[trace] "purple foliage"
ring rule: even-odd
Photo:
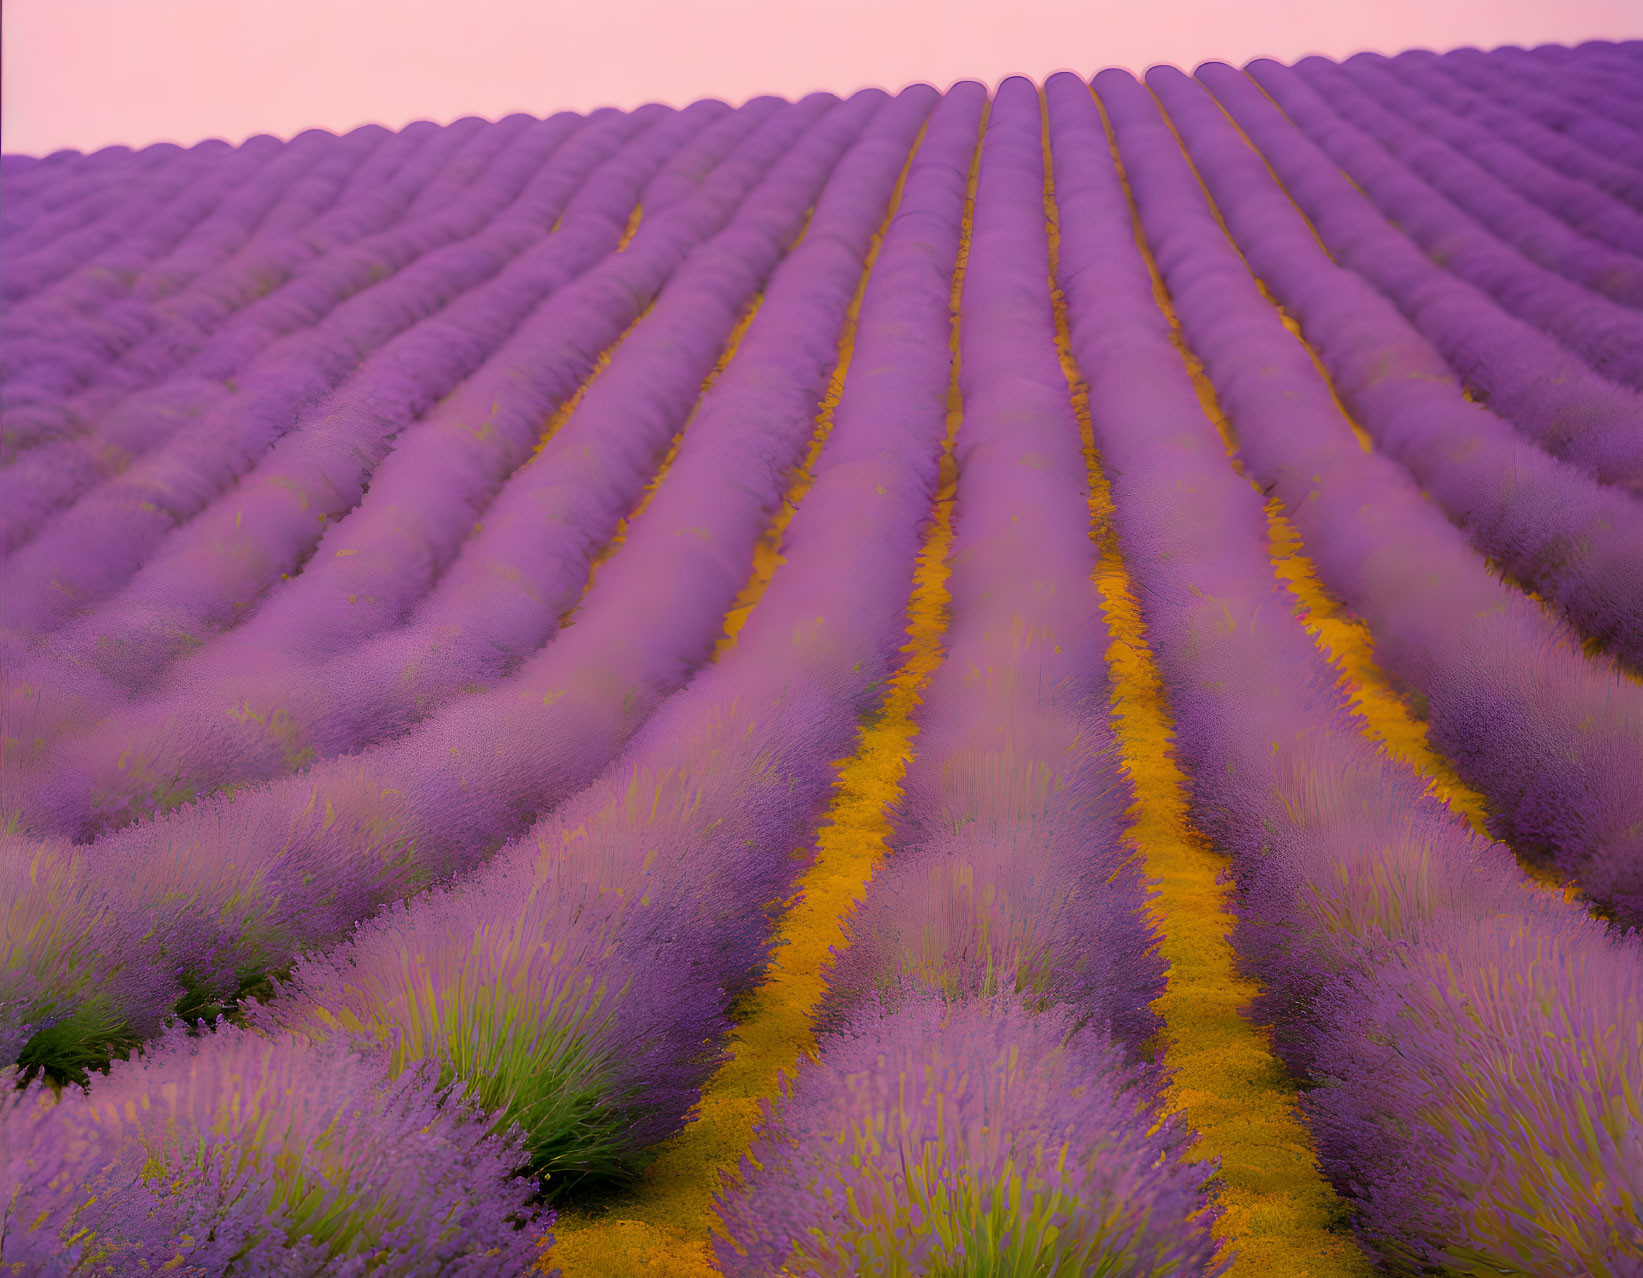
[[[132,282],[151,256],[165,257],[164,251],[144,254],[141,235],[132,234],[52,286],[9,310],[6,327],[15,335],[27,334],[20,357],[6,360],[6,405],[48,402],[99,381],[112,370],[112,358],[151,331],[154,313],[139,301],[117,302],[89,323],[72,310],[72,300],[87,291],[75,286],[87,278],[104,286],[90,296],[116,294],[121,270],[116,249],[125,250],[124,277]],[[308,134],[279,150],[254,187],[265,189],[276,210],[289,204],[299,206],[308,219],[337,197],[345,181],[377,150],[384,131],[365,130],[340,140],[325,134]],[[189,183],[179,195],[191,196],[214,185],[213,179],[238,166],[221,163]],[[197,228],[203,247],[212,241],[217,218]],[[283,178],[282,185],[268,190],[268,177]],[[251,147],[247,154],[256,158],[261,148]],[[234,210],[243,200],[228,203]]]
[[[1345,266],[1360,274],[1395,303],[1483,402],[1548,451],[1581,467],[1605,482],[1643,493],[1643,436],[1636,427],[1643,418],[1643,395],[1605,380],[1529,322],[1505,311],[1479,287],[1439,266],[1386,220],[1304,133],[1288,122],[1249,76],[1224,64],[1207,62],[1196,72],[1263,156],[1325,246]]]
[[[891,858],[849,928],[852,941],[832,971],[825,1019],[834,1020],[863,997],[910,971],[962,998],[1010,986],[1049,1002],[1066,999],[1132,1049],[1157,1028],[1148,1004],[1162,989],[1163,970],[1140,919],[1141,881],[1119,840],[1127,798],[1107,721],[1106,633],[1089,579],[1096,566],[1078,430],[1055,354],[1037,112],[1014,81],[991,115],[978,186],[960,337],[964,421],[955,446],[959,469],[946,659],[922,696],[917,755],[904,783]]]
[[[152,263],[130,280],[130,298],[121,304],[141,326],[113,347],[104,375],[108,392],[129,391],[158,373],[161,355],[174,361],[197,350],[209,332],[239,308],[275,292],[295,274],[316,269],[331,251],[354,249],[321,268],[328,277],[334,266],[370,252],[377,277],[391,270],[410,246],[450,238],[483,223],[486,214],[461,197],[466,187],[481,186],[491,195],[492,207],[510,197],[526,179],[541,181],[543,157],[582,122],[566,113],[543,122],[512,116],[493,129],[470,117],[432,134],[410,129],[376,151],[342,183],[330,163],[272,190],[271,171],[167,257]],[[95,334],[99,317],[85,317],[78,326],[66,324],[59,330],[64,338]],[[104,402],[94,385],[73,402],[86,408]],[[417,225],[418,234],[406,235],[411,226],[385,227],[396,216]]]
[[[1361,87],[1356,74],[1323,58],[1309,57],[1297,63],[1290,74],[1310,86],[1342,121],[1349,123],[1443,198],[1434,198],[1399,173],[1397,208],[1412,215],[1395,214],[1406,231],[1423,223],[1413,211],[1431,208],[1444,225],[1477,235],[1468,218],[1532,262],[1591,291],[1584,295],[1553,280],[1543,280],[1563,300],[1578,299],[1591,313],[1586,324],[1606,315],[1611,331],[1620,341],[1637,340],[1639,318],[1613,306],[1643,307],[1643,259],[1595,242],[1533,202],[1441,138],[1404,120],[1381,102],[1388,93],[1396,100],[1400,85],[1372,80]],[[1373,146],[1363,148],[1372,171],[1390,174],[1396,171]],[[1519,264],[1518,275],[1537,273]],[[1443,238],[1445,252],[1451,251],[1452,238]],[[1591,350],[1585,341],[1577,349]]]
[[[1064,1009],[1031,1010],[1010,993],[956,1004],[921,991],[890,1013],[870,1002],[830,1038],[821,1061],[801,1072],[743,1163],[744,1191],[721,1206],[725,1237],[714,1239],[719,1263],[731,1278],[753,1278],[774,1273],[1209,1274],[1213,1250],[1200,1185],[1204,1173],[1179,1157],[1189,1134],[1174,1122],[1154,1123],[1152,1088],[1115,1045]]]
[[[1489,410],[1467,402],[1440,355],[1367,281],[1331,261],[1257,156],[1246,147],[1200,85],[1169,69],[1156,68],[1147,75],[1248,268],[1297,322],[1349,411],[1382,450],[1402,462],[1480,552],[1561,611],[1576,628],[1608,645],[1635,666],[1643,667],[1643,617],[1631,583],[1643,575],[1643,521],[1634,500],[1541,451]],[[1221,242],[1203,223],[1202,196],[1178,177],[1176,206],[1199,224],[1198,244]],[[1158,135],[1154,145],[1170,153],[1175,144]]]
[[[1643,1276],[1643,938],[1643,697],[1643,529],[1643,41],[1202,68],[1100,76],[979,86],[592,113],[0,159],[0,662],[0,1268],[32,1273],[498,1274],[543,1264],[557,1194],[635,1172],[689,1123],[771,951],[838,773],[892,676],[938,480],[956,465],[945,659],[925,686],[886,857],[826,968],[816,1052],[775,1100],[719,1202],[726,1273],[1221,1273],[1216,1167],[1162,1108],[1170,1059],[1155,1043],[1165,977],[1111,726],[1096,546],[1120,549],[1169,706],[1195,828],[1232,859],[1236,953],[1260,991],[1249,1009],[1301,1086],[1300,1112],[1370,1261],[1387,1270]],[[1286,513],[1322,583],[1373,635],[1376,658],[1513,848],[1483,838],[1379,745],[1275,570],[1263,505]],[[1525,876],[1512,850],[1578,885],[1618,926]],[[1090,464],[1111,486],[1111,524],[1089,497]],[[967,173],[980,173],[965,251]]]
[[[127,162],[132,153],[129,147],[114,145],[87,155],[67,148],[39,158],[5,154],[4,194],[7,198],[0,212],[0,231],[7,243],[52,209],[61,207],[87,193],[87,183],[95,186],[105,181],[112,168]]]
[[[848,377],[812,483],[783,542],[781,565],[728,653],[650,717],[614,766],[468,882],[372,920],[336,951],[299,962],[288,988],[257,1015],[284,1025],[335,1025],[438,1055],[483,1104],[524,1125],[539,1163],[561,1177],[626,1173],[650,1145],[681,1128],[718,1059],[729,1000],[752,982],[768,951],[771,914],[788,894],[814,823],[827,802],[834,768],[893,667],[918,545],[937,477],[947,382],[946,293],[957,245],[965,157],[972,148],[982,103],[979,86],[959,86],[936,107],[863,301],[854,350],[863,378]],[[934,94],[924,89],[897,100],[904,147]]]
[[[1595,186],[1638,209],[1643,209],[1643,172],[1587,148],[1556,131],[1476,91],[1446,71],[1443,61],[1430,51],[1418,50],[1402,52],[1388,62],[1391,69],[1436,101],[1495,136],[1571,178]]]
[[[1569,51],[1560,59],[1566,63],[1562,68],[1551,64],[1557,59],[1541,50],[1532,51],[1510,45],[1495,48],[1485,55],[1487,61],[1513,79],[1580,106],[1598,119],[1618,125],[1635,139],[1643,135],[1643,113],[1637,112],[1638,102],[1633,83],[1607,83],[1601,58]]]
[[[847,928],[851,944],[835,956],[821,1018],[820,1059],[768,1113],[739,1185],[727,1185],[721,1212],[729,1241],[718,1249],[728,1273],[803,1272],[1206,1272],[1214,1250],[1201,1170],[1182,1163],[1185,1134],[1155,1122],[1157,1076],[1132,1065],[1157,1021],[1149,1006],[1165,977],[1143,909],[1143,882],[1120,837],[1127,798],[1107,720],[1103,628],[1090,579],[1095,563],[1078,429],[1054,351],[1038,103],[1029,82],[1013,78],[1000,87],[983,147],[960,329],[962,420],[947,658],[927,690],[890,856]]]
[[[1501,847],[1487,845],[1373,746],[1354,723],[1334,675],[1297,622],[1268,562],[1260,499],[1230,467],[1152,300],[1150,279],[1119,212],[1124,202],[1097,111],[1081,81],[1058,75],[1047,86],[1064,235],[1063,254],[1073,349],[1090,383],[1091,414],[1115,501],[1115,522],[1173,714],[1197,826],[1233,856],[1238,885],[1238,948],[1245,964],[1266,986],[1257,1007],[1289,1064],[1316,1084],[1306,1100],[1323,1167],[1353,1204],[1359,1237],[1383,1258],[1474,1254],[1492,1266],[1565,1274],[1565,1221],[1585,1230],[1584,1273],[1627,1256],[1636,1219],[1623,1186],[1637,1181],[1643,1149],[1624,1138],[1639,1102],[1635,941],[1618,945],[1574,904],[1528,885]],[[1604,1013],[1569,1012],[1553,997],[1503,1001],[1517,1018],[1514,1033],[1535,1040],[1544,1066],[1532,1074],[1490,1067],[1500,1051],[1487,1026],[1430,1010],[1447,996],[1414,974],[1452,958],[1462,983],[1490,980],[1494,964],[1473,968],[1458,937],[1474,925],[1514,938],[1512,970],[1551,973],[1574,962],[1613,992]],[[1329,1091],[1346,1062],[1386,1060],[1372,1121],[1354,1096]],[[1479,1177],[1478,1156],[1506,1130],[1513,1132],[1509,1173]],[[1583,1111],[1601,1125],[1586,1150],[1571,1152],[1569,1118]],[[1140,93],[1104,72],[1099,89],[1109,102]],[[1458,1087],[1434,1098],[1422,1088],[1442,1078]],[[1392,1034],[1396,1071],[1379,1035]]]
[[[658,703],[706,660],[743,583],[763,524],[780,503],[789,470],[800,459],[835,361],[838,335],[870,241],[924,107],[903,99],[864,143],[864,155],[822,194],[805,242],[777,269],[762,310],[700,410],[681,454],[619,554],[604,566],[575,623],[489,692],[459,700],[392,743],[310,769],[306,775],[231,796],[216,796],[98,842],[90,891],[107,895],[120,926],[101,929],[89,948],[117,955],[138,935],[163,971],[186,970],[211,989],[232,990],[234,969],[279,970],[301,946],[338,938],[361,917],[430,881],[474,865],[562,798],[594,780]],[[122,1009],[138,1033],[152,1033],[179,991]],[[900,135],[902,151],[865,143]]]
[[[311,757],[329,758],[409,726],[463,686],[484,685],[549,639],[585,586],[592,552],[609,539],[683,420],[740,312],[785,252],[835,163],[883,97],[865,92],[796,145],[750,195],[755,153],[721,167],[696,196],[648,220],[626,250],[556,297],[552,310],[498,350],[472,379],[396,440],[356,508],[325,532],[303,573],[276,586],[265,607],[234,632],[183,661],[156,696],[129,709],[86,740],[73,740],[42,768],[49,790],[26,810],[51,812],[54,827],[85,830],[96,818],[139,810],[158,775],[178,797],[291,770]],[[202,519],[189,548],[173,551],[160,575],[140,574],[118,614],[103,609],[99,648],[114,634],[137,668],[166,655],[148,636],[182,632],[216,596],[218,625],[235,617],[225,600],[253,596],[273,574],[281,515],[298,547],[313,538],[307,512],[288,502],[242,522]],[[548,504],[554,521],[532,527],[531,549],[544,567],[526,594],[516,574],[498,573],[497,552],[520,540],[519,522]],[[549,439],[541,427],[630,321],[637,325],[565,426]],[[509,634],[497,609],[510,605],[524,623]],[[728,228],[692,248],[735,208]],[[224,740],[224,717],[239,727],[239,741]],[[227,557],[244,571],[238,583],[220,564]],[[331,461],[326,474],[335,488],[342,467]],[[203,579],[212,587],[183,594],[187,583]]]
[[[1544,235],[1535,241],[1536,254],[1519,251],[1536,227],[1510,192],[1495,198],[1453,159],[1434,167],[1417,151],[1420,177],[1401,161],[1402,149],[1391,155],[1353,121],[1384,123],[1376,105],[1314,63],[1292,69],[1264,58],[1251,63],[1247,72],[1414,244],[1445,269],[1484,290],[1505,309],[1540,328],[1610,380],[1643,389],[1643,316],[1536,263],[1550,248]],[[1446,196],[1462,178],[1482,226]],[[1438,191],[1421,179],[1440,171],[1456,175]],[[1566,269],[1572,264],[1566,254],[1555,261]],[[1629,288],[1621,300],[1637,301]]]
[[[1588,86],[1599,90],[1595,106],[1611,118],[1623,121],[1635,129],[1643,130],[1643,87],[1636,82],[1637,65],[1621,51],[1593,41],[1572,48],[1553,44],[1536,45],[1528,50],[1530,55],[1548,66],[1556,77],[1579,77]]]
[[[224,212],[243,200],[244,191],[256,188],[286,149],[272,138],[263,137],[236,148],[143,225],[37,296],[7,308],[0,330],[8,339],[37,334],[55,344],[77,337],[109,360],[119,351],[121,342],[146,318],[128,300],[129,286],[151,262],[164,258],[186,239],[208,234]],[[332,146],[327,159],[339,182],[346,177],[349,164],[356,157],[346,148]],[[387,146],[386,142],[372,149],[359,166],[364,171]],[[8,402],[13,370],[10,359],[0,360],[7,376]]]
[[[201,1039],[178,1031],[133,1060],[118,1062],[88,1090],[70,1086],[56,1100],[42,1082],[19,1089],[11,1069],[0,1073],[0,1230],[6,1263],[31,1273],[121,1275],[159,1270],[236,1275],[480,1275],[525,1271],[548,1242],[552,1215],[532,1202],[533,1184],[514,1175],[524,1159],[516,1135],[492,1136],[489,1120],[434,1084],[434,1070],[418,1065],[388,1078],[381,1052],[358,1052],[340,1038],[318,1044],[293,1035],[261,1036],[223,1026]]]
[[[611,160],[620,177],[601,186],[561,235],[534,221],[495,220],[487,233],[446,245],[327,313],[319,322],[267,344],[226,399],[128,468],[82,497],[7,561],[11,569],[0,586],[9,626],[31,633],[52,630],[120,588],[165,538],[259,464],[267,471],[279,460],[264,456],[278,442],[295,449],[329,418],[343,415],[356,430],[389,435],[426,410],[470,373],[554,291],[588,271],[613,250],[646,172],[679,144],[676,130],[663,123],[627,167]],[[720,156],[757,121],[774,113],[776,104],[763,100],[707,130]]]
[[[120,191],[128,187],[139,194],[189,159],[188,150],[173,143],[156,143],[137,152],[121,147],[105,148],[87,161],[96,172],[83,172],[78,178],[57,184],[41,217],[37,217],[11,237],[11,242],[26,253],[48,245],[54,237],[69,235],[118,210]],[[321,131],[313,130],[309,134],[317,137]]]
[[[1353,972],[1323,991],[1315,1067],[1321,1083],[1306,1096],[1305,1112],[1337,1166],[1346,1167],[1379,1230],[1374,1239],[1377,1251],[1393,1263],[1499,1267],[1504,1257],[1535,1275],[1643,1274],[1643,1100],[1638,1091],[1643,1052],[1636,1025],[1643,989],[1637,944],[1610,950],[1566,918],[1487,916],[1468,900],[1462,908],[1434,915],[1368,977]],[[1443,1168],[1443,1195],[1430,1195],[1427,1167]]]
[[[357,226],[355,237],[379,226],[367,212],[376,209],[382,223],[394,217],[431,174],[415,161],[466,138],[472,130],[425,127],[402,130],[374,151],[370,160],[390,162],[391,173],[374,172],[371,161],[356,171],[372,178],[372,187],[305,225],[269,234],[258,234],[290,193],[304,184],[304,176],[284,171],[283,152],[273,155],[258,173],[170,253],[129,273],[69,280],[33,304],[24,304],[0,320],[0,333],[41,327],[54,336],[102,344],[119,356],[103,366],[96,382],[69,397],[9,399],[0,388],[0,421],[4,422],[3,456],[7,459],[37,443],[96,428],[96,419],[123,396],[195,352],[215,323],[280,282],[279,265],[287,257],[293,266],[342,245],[333,232]],[[122,293],[128,294],[106,308],[125,322],[108,321],[95,309]],[[411,160],[403,163],[408,148],[417,148]]]
[[[500,280],[474,291],[381,350],[356,375],[308,414],[239,485],[217,499],[198,526],[180,529],[165,545],[185,549],[216,531],[234,535],[248,505],[256,528],[259,505],[271,520],[298,523],[282,556],[273,559],[255,547],[242,571],[293,569],[325,527],[308,509],[314,465],[322,469],[312,496],[338,515],[357,499],[361,472],[388,450],[397,431],[475,367],[546,294],[583,273],[615,247],[627,211],[644,180],[699,124],[699,114],[689,109],[666,121],[609,161],[565,214],[571,225],[544,240]],[[5,584],[20,582],[30,565],[62,559],[109,587],[137,572],[133,590],[166,571],[163,561],[138,574],[142,545],[161,541],[182,515],[209,503],[213,478],[225,485],[283,432],[279,407],[290,399],[277,377],[268,377],[258,398],[266,412],[246,414],[237,398],[225,404],[225,416],[207,415],[147,461],[93,493],[53,526],[59,545],[37,541],[9,560]],[[122,667],[122,646],[102,643],[95,610],[57,644],[29,649],[13,604],[28,604],[30,591],[0,584],[0,603],[7,604],[5,645],[10,649],[3,713],[7,725],[28,721],[30,731],[7,730],[28,743],[29,763],[67,727],[99,716],[135,681],[157,674],[136,660]],[[113,555],[100,539],[121,526],[135,535],[131,554]],[[315,372],[296,349],[274,362],[301,381]],[[210,602],[214,574],[191,580],[185,597]],[[513,244],[541,239],[543,226],[530,218],[514,228]],[[322,343],[323,324],[290,340]],[[552,311],[525,325],[530,332],[553,323]],[[326,461],[339,471],[336,487],[325,481]],[[174,631],[166,639],[172,652],[184,638]],[[354,498],[347,498],[349,468],[354,471]],[[337,448],[346,441],[367,452]],[[36,591],[33,602],[54,606]]]
[[[346,300],[369,290],[426,253],[461,239],[478,225],[480,240],[529,245],[565,210],[565,201],[621,138],[643,130],[651,117],[643,111],[578,130],[544,165],[536,154],[574,129],[574,117],[546,121],[508,152],[494,174],[481,174],[459,205],[443,199],[421,214],[409,213],[390,229],[350,245],[370,225],[358,216],[332,230],[322,225],[275,237],[269,249],[240,264],[241,253],[195,288],[153,306],[157,329],[118,361],[119,386],[93,387],[75,397],[8,420],[8,447],[31,445],[0,477],[14,494],[0,529],[5,547],[15,551],[54,513],[131,462],[161,447],[193,418],[233,401],[242,368],[253,367],[266,345],[320,322]],[[572,205],[573,215],[603,206],[598,196],[635,179],[619,161],[596,173]],[[425,172],[402,196],[421,185],[424,196],[467,168],[460,153],[429,183]],[[675,130],[661,127],[632,149],[627,164],[657,149]],[[391,186],[376,190],[372,218],[386,221],[404,202],[384,199]],[[318,259],[287,280],[305,258]],[[676,126],[686,126],[703,113],[694,111]],[[173,375],[157,388],[149,385],[163,375]],[[496,204],[515,191],[498,214]]]
[[[122,928],[113,900],[87,871],[85,856],[60,840],[30,840],[8,831],[0,831],[0,1020],[0,1061],[13,1063],[36,1034],[53,1029],[64,1012],[73,1011],[88,1037],[119,1038],[123,1006],[176,997],[175,976],[147,960],[136,935]]]
[[[124,235],[202,177],[202,171],[219,162],[227,144],[215,139],[185,149],[174,146],[155,168],[135,181],[112,183],[94,195],[32,225],[13,237],[0,290],[0,299],[12,304],[39,292]],[[339,140],[332,134],[313,129],[301,137],[310,156]],[[363,141],[374,143],[377,139],[368,135]]]
[[[1567,223],[1567,233],[1574,236],[1573,248],[1582,236],[1622,251],[1614,266],[1627,273],[1643,270],[1643,214],[1587,182],[1570,178],[1537,156],[1533,148],[1513,145],[1511,130],[1498,131],[1466,118],[1464,93],[1421,92],[1432,83],[1411,68],[1407,83],[1400,64],[1379,54],[1360,53],[1344,61],[1342,68],[1358,86],[1409,124],[1448,143],[1453,154],[1462,154],[1493,176],[1497,182]],[[1593,285],[1603,291],[1607,279],[1600,271]]]
[[[1359,448],[1305,351],[1292,340],[1215,224],[1198,185],[1144,88],[1122,72],[1103,72],[1096,85],[1111,118],[1142,222],[1192,348],[1200,357],[1238,436],[1239,454],[1254,480],[1282,501],[1326,585],[1369,624],[1381,665],[1421,697],[1429,735],[1467,781],[1489,798],[1501,834],[1525,853],[1548,856],[1628,925],[1643,921],[1643,796],[1634,780],[1643,773],[1643,687],[1606,663],[1591,661],[1523,594],[1499,581],[1392,461]],[[1636,609],[1622,583],[1643,578],[1642,545],[1621,577],[1619,608]],[[1643,535],[1643,515],[1627,511],[1634,541]]]
[[[1594,154],[1643,170],[1643,140],[1628,129],[1564,97],[1561,92],[1547,92],[1559,83],[1536,76],[1532,81],[1519,78],[1476,49],[1457,49],[1441,56],[1444,69],[1470,87],[1580,144]]]

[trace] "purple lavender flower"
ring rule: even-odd
[[[204,1038],[176,1032],[131,1061],[118,1062],[88,1090],[70,1086],[58,1099],[39,1081],[19,1090],[9,1069],[0,1092],[0,1228],[5,1260],[39,1272],[115,1275],[172,1267],[191,1273],[351,1275],[374,1271],[427,1275],[523,1272],[545,1243],[552,1216],[532,1203],[533,1185],[514,1175],[522,1156],[517,1138],[492,1136],[489,1121],[435,1085],[432,1071],[414,1065],[389,1078],[381,1052],[360,1055],[340,1039],[318,1044],[297,1036],[264,1037],[222,1025]]]
[[[1188,1135],[1178,1124],[1154,1119],[1155,1092],[1117,1046],[1093,1028],[1079,1028],[1067,1009],[1030,1010],[1013,994],[952,1003],[930,993],[909,993],[892,1012],[870,1001],[827,1043],[820,1062],[803,1069],[766,1121],[741,1167],[742,1191],[720,1205],[724,1236],[714,1240],[720,1266],[730,1276],[884,1274],[1211,1274],[1214,1247],[1201,1194],[1203,1171],[1179,1157]]]

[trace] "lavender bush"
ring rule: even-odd
[[[1401,53],[1388,61],[1391,69],[1437,101],[1564,174],[1603,189],[1634,208],[1643,208],[1643,173],[1568,138],[1561,133],[1482,94],[1446,72],[1440,57],[1428,51],[1414,50]]]
[[[1634,332],[1638,319],[1620,308],[1643,306],[1643,263],[1630,253],[1607,248],[1576,232],[1563,219],[1545,211],[1456,148],[1407,123],[1380,102],[1380,93],[1391,92],[1395,103],[1399,85],[1375,84],[1375,97],[1348,70],[1321,58],[1306,58],[1297,63],[1293,73],[1318,94],[1339,119],[1349,123],[1444,198],[1435,201],[1403,181],[1397,189],[1409,191],[1409,199],[1399,199],[1399,208],[1432,208],[1447,226],[1464,227],[1466,220],[1454,216],[1443,200],[1537,265],[1599,295],[1589,298],[1546,280],[1553,292],[1582,299],[1592,311],[1591,321],[1604,316],[1620,341]],[[1365,148],[1371,169],[1390,172],[1373,149]],[[1417,223],[1399,218],[1400,226],[1411,227]]]
[[[1157,68],[1148,77],[1237,249],[1277,302],[1297,321],[1302,334],[1328,372],[1333,389],[1378,448],[1400,461],[1478,550],[1558,609],[1575,627],[1637,666],[1643,662],[1643,621],[1628,584],[1643,568],[1643,525],[1633,500],[1542,452],[1487,408],[1468,403],[1447,364],[1390,302],[1361,277],[1332,263],[1300,215],[1201,87],[1179,73]],[[1194,189],[1181,207],[1202,206]]]
[[[532,1184],[513,1175],[522,1160],[518,1139],[489,1135],[489,1124],[419,1066],[387,1078],[381,1052],[358,1052],[341,1039],[318,1044],[290,1034],[267,1037],[225,1027],[201,1039],[177,1032],[131,1061],[118,1062],[87,1091],[73,1086],[56,1099],[39,1081],[19,1090],[11,1069],[0,1073],[0,1261],[34,1273],[118,1275],[157,1270],[240,1275],[489,1274],[525,1271],[545,1242],[553,1216],[532,1201]]]
[[[1549,248],[1542,226],[1507,194],[1485,204],[1479,182],[1468,183],[1482,226],[1330,107],[1314,85],[1321,80],[1350,116],[1380,125],[1382,115],[1366,100],[1316,66],[1292,69],[1264,58],[1251,63],[1248,73],[1376,203],[1410,239],[1447,270],[1482,289],[1509,311],[1543,330],[1609,380],[1636,388],[1643,387],[1643,316],[1538,264]],[[1542,232],[1532,256],[1516,250],[1537,230]],[[1571,265],[1566,254],[1553,259],[1567,269]],[[1436,172],[1435,166],[1421,160],[1421,172]],[[1624,259],[1615,258],[1607,266],[1624,265]],[[1628,290],[1621,300],[1635,301]]]
[[[1534,120],[1571,138],[1594,154],[1624,163],[1635,169],[1643,168],[1643,140],[1631,131],[1565,96],[1556,88],[1557,81],[1538,76],[1527,80],[1518,78],[1476,49],[1457,49],[1442,56],[1443,68],[1458,80]],[[1520,62],[1517,71],[1526,70]]]
[[[1532,144],[1522,147],[1469,119],[1459,105],[1467,100],[1462,92],[1429,96],[1419,90],[1428,82],[1415,76],[1406,84],[1395,61],[1378,54],[1358,54],[1342,62],[1342,69],[1363,90],[1415,128],[1434,134],[1496,178],[1499,183],[1567,223],[1567,231],[1588,238],[1622,251],[1616,265],[1628,271],[1635,270],[1635,259],[1643,254],[1643,217],[1625,201],[1557,171],[1556,166],[1541,160]],[[1600,273],[1596,287],[1602,288],[1605,279]]]
[[[871,1005],[830,1040],[821,1062],[803,1071],[762,1133],[743,1190],[721,1210],[732,1244],[717,1247],[720,1266],[736,1278],[776,1273],[909,1275],[959,1272],[998,1278],[1032,1275],[1204,1273],[1205,1246],[1196,1221],[1199,1173],[1180,1160],[1181,1131],[1151,1125],[1152,1097],[1121,1050],[1062,1008],[1033,1012],[1009,994],[957,1004],[926,993],[913,995],[896,1015]]]

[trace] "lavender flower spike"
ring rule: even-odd
[[[552,1216],[531,1202],[534,1185],[513,1175],[521,1160],[517,1138],[491,1136],[488,1122],[436,1087],[430,1070],[410,1068],[389,1082],[381,1053],[362,1055],[340,1040],[319,1045],[291,1034],[265,1037],[223,1026],[203,1039],[176,1032],[133,1061],[119,1062],[88,1091],[70,1087],[55,1104],[43,1083],[15,1088],[15,1069],[0,1071],[0,1233],[4,1262],[24,1272],[115,1276],[162,1270],[196,1274],[349,1276],[370,1273],[448,1278],[525,1272],[543,1244]]]

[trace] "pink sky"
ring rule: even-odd
[[[1239,63],[1264,54],[1288,61],[1313,52],[1339,57],[1355,52],[1643,36],[1640,0],[1313,0],[830,0],[586,0],[576,5],[547,0],[4,0],[0,135],[4,150],[27,152],[222,137],[235,142],[257,131],[288,136],[313,125],[340,131],[370,121],[398,128],[411,120],[636,105],[649,99],[678,104],[709,95],[736,102],[763,91],[793,97],[816,88],[898,87],[919,79],[943,86],[965,76],[993,84],[1005,76],[1172,62],[1186,68],[1212,56]]]

